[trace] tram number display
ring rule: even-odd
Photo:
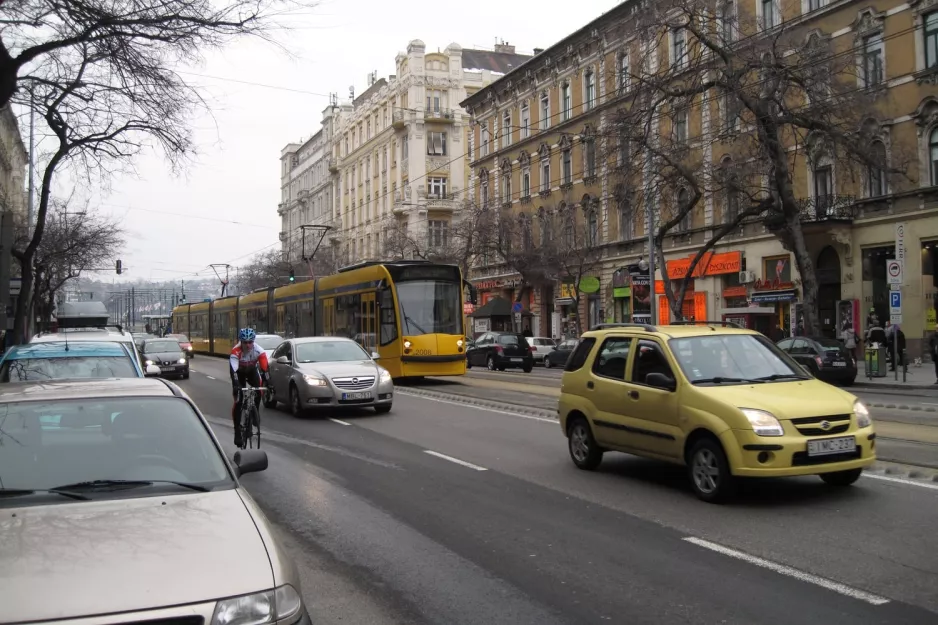
[[[418,349],[414,351],[415,355],[420,356],[427,356],[431,355],[431,350],[427,349]]]

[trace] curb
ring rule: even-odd
[[[861,382],[857,379],[852,386],[857,388],[870,389],[895,390],[916,390],[921,391],[934,390],[938,389],[938,385],[934,384],[922,384],[884,383]]]
[[[514,412],[518,414],[529,416],[535,416],[554,420],[558,420],[557,412],[541,408],[532,407],[475,397],[446,393],[411,387],[404,389],[399,387],[395,389],[395,393],[442,400],[505,412]]]
[[[892,477],[901,478],[933,484],[938,483],[938,469],[905,464],[882,460],[884,461],[877,460],[873,466],[864,469],[864,472]]]
[[[868,407],[904,410],[916,412],[933,413],[938,412],[938,408],[929,406],[927,407],[922,407],[921,405],[889,403],[883,403],[863,402]]]

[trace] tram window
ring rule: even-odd
[[[395,310],[393,302],[393,296],[390,288],[381,289],[379,296],[380,332],[380,344],[383,346],[387,345],[397,339],[397,326],[395,316]]]
[[[305,300],[298,305],[299,332],[299,336],[313,336],[312,302],[309,300]]]

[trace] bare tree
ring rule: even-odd
[[[451,220],[442,225],[432,227],[422,222],[410,223],[390,217],[383,222],[381,229],[385,234],[382,244],[384,257],[388,259],[410,259],[458,265],[465,276],[472,263],[480,240],[479,225],[477,221],[478,214],[466,207],[455,213]]]
[[[248,264],[239,267],[236,276],[237,293],[247,294],[259,289],[282,286],[289,284],[289,274],[293,268],[289,262],[284,259],[280,250],[270,250],[258,254],[251,258]],[[296,280],[304,280],[303,275],[296,275]]]
[[[30,304],[32,313],[47,321],[53,313],[56,294],[70,281],[76,280],[87,271],[111,267],[124,245],[124,233],[115,221],[107,217],[93,213],[85,206],[84,210],[69,212],[69,203],[65,201],[53,201],[52,211],[49,216],[46,233],[36,253],[35,262],[38,275]],[[16,243],[16,247],[21,248],[29,243],[24,235]]]
[[[882,76],[867,67],[859,77],[855,49],[835,50],[830,41],[801,23],[764,28],[750,12],[722,16],[723,4],[708,0],[670,0],[645,6],[635,18],[634,29],[642,34],[634,57],[641,61],[630,69],[628,107],[645,113],[643,126],[649,134],[673,125],[663,117],[694,111],[698,129],[688,140],[694,147],[681,158],[664,159],[660,151],[652,150],[647,163],[652,169],[664,161],[677,172],[679,162],[689,169],[679,174],[690,190],[688,214],[706,194],[719,193],[713,152],[700,149],[707,145],[736,153],[732,169],[746,163],[745,179],[752,210],[761,212],[765,222],[785,247],[792,251],[802,280],[805,330],[810,333],[820,333],[815,268],[803,234],[803,223],[840,217],[853,206],[852,198],[839,196],[832,185],[801,199],[797,195],[793,168],[805,158],[813,165],[826,158],[846,173],[868,172],[872,175],[900,175],[910,155],[891,153],[889,164],[874,139],[879,129],[876,109]],[[671,219],[662,218],[661,227],[675,227],[683,217],[687,204],[671,211]],[[686,174],[700,181],[703,172],[703,183],[694,188]]]
[[[185,82],[174,68],[178,65],[199,60],[202,49],[219,46],[240,35],[266,36],[270,25],[266,17],[272,2],[240,0],[220,7],[203,0],[170,0],[156,4],[138,0],[28,0],[0,5],[0,18],[6,26],[0,32],[0,102],[11,100],[35,111],[48,127],[47,142],[52,146],[44,161],[34,232],[28,244],[16,254],[23,268],[21,297],[15,310],[14,341],[24,341],[28,323],[26,311],[33,290],[35,257],[44,234],[53,181],[59,168],[70,167],[76,176],[104,181],[115,169],[128,167],[133,157],[152,144],[160,148],[175,168],[183,164],[194,152],[189,124],[194,112],[205,104],[196,90]],[[16,90],[18,83],[28,84],[28,89]]]

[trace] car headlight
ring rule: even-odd
[[[856,400],[854,404],[854,414],[856,415],[857,425],[858,428],[865,428],[871,426],[872,423],[870,414],[867,408],[860,400]]]
[[[770,413],[762,410],[746,408],[740,408],[743,414],[749,421],[755,433],[760,436],[782,436],[784,433],[783,427],[776,417]]]
[[[390,382],[392,379],[391,375],[389,371],[385,369],[382,369],[379,375],[380,379],[380,382],[384,383],[385,382]]]
[[[186,364],[186,362],[187,362],[185,358],[181,358],[176,362],[179,364]]]
[[[148,365],[153,365],[156,363],[152,360],[148,360],[150,359],[146,360],[145,361],[145,365],[150,366]]]
[[[306,383],[310,386],[326,386],[326,380],[322,378],[314,376],[304,374],[303,377]]]
[[[297,591],[291,585],[283,585],[272,591],[268,591],[235,597],[218,601],[212,618],[211,625],[262,625],[277,622],[298,614],[301,610],[302,602]]]
[[[458,339],[456,342],[457,347],[463,347],[464,343],[465,342],[461,339]]]

